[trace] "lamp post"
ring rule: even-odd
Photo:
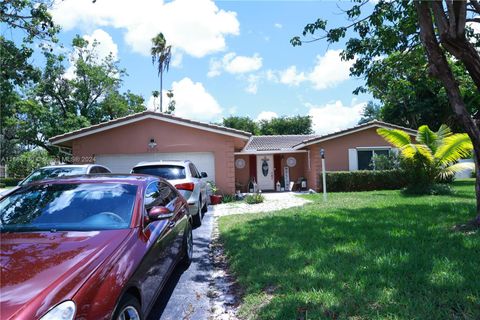
[[[323,198],[325,202],[327,199],[326,179],[326,175],[325,160],[325,150],[322,148],[320,151],[322,166],[322,171],[323,189]]]

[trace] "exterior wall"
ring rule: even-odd
[[[308,158],[307,153],[288,153],[284,154],[275,154],[274,159],[278,157],[280,158],[279,160],[280,166],[277,168],[275,165],[275,178],[274,185],[283,174],[284,167],[287,166],[286,162],[288,157],[294,157],[296,160],[296,164],[294,167],[290,167],[290,181],[296,182],[300,177],[304,177],[309,179],[308,175]],[[236,155],[234,159],[244,159],[246,164],[244,168],[241,169],[235,168],[235,181],[237,185],[237,190],[241,190],[243,192],[247,192],[248,184],[252,175],[252,170],[250,166],[250,155]],[[256,159],[256,155],[252,156]],[[256,161],[252,162],[256,165]],[[256,166],[253,170],[257,171],[256,170]]]
[[[215,168],[216,184],[222,192],[231,193],[235,191],[234,150],[242,147],[245,142],[240,139],[216,133],[151,119],[141,121],[118,127],[74,140],[72,146],[72,150],[75,163],[89,163],[94,162],[95,155],[102,154],[131,154],[151,152],[155,153],[190,152],[213,152],[215,159]],[[153,138],[158,145],[153,149],[149,149],[148,142]]]
[[[235,160],[239,159],[243,159],[245,162],[245,167],[241,169],[235,167],[235,179],[236,189],[241,191],[242,192],[247,192],[248,187],[248,183],[250,180],[250,169],[251,171],[250,164],[250,156],[248,155],[235,155]]]
[[[315,190],[319,190],[321,188],[320,175],[322,171],[321,163],[320,150],[322,147],[325,151],[325,159],[327,171],[349,171],[349,166],[348,149],[360,147],[369,147],[392,146],[376,133],[376,128],[369,129],[356,132],[309,146],[312,164],[312,169],[308,177],[308,183],[309,187]]]

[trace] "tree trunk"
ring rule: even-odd
[[[162,92],[163,88],[163,72],[160,72],[160,112],[163,112],[163,94]]]
[[[480,176],[479,172],[480,158],[480,130],[471,116],[468,112],[464,102],[457,82],[448,63],[445,55],[437,39],[433,25],[432,14],[430,6],[432,2],[426,1],[416,1],[415,3],[418,15],[420,30],[420,38],[426,50],[429,66],[430,73],[441,81],[447,93],[451,107],[473,143],[474,149],[474,154],[476,170],[476,196],[477,200],[476,217],[475,221],[480,224]]]

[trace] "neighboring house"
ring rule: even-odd
[[[74,163],[96,163],[107,166],[115,173],[128,173],[133,166],[141,161],[166,160],[192,160],[199,170],[207,172],[209,180],[214,180],[222,192],[233,193],[237,189],[246,190],[249,181],[253,176],[262,190],[274,190],[276,182],[283,176],[294,182],[306,177],[308,188],[318,189],[321,169],[320,149],[324,148],[326,156],[326,167],[328,171],[368,169],[371,157],[375,153],[381,154],[390,152],[392,148],[376,132],[377,127],[398,128],[406,131],[414,136],[417,131],[382,122],[374,121],[349,129],[326,135],[304,135],[254,136],[247,132],[186,119],[157,112],[145,111],[54,137],[49,140],[54,145],[71,148]]]

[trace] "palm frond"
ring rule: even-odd
[[[411,143],[411,139],[409,134],[404,131],[396,129],[391,129],[379,128],[376,132],[388,142],[394,146],[398,148],[401,148]]]
[[[442,124],[436,133],[438,140],[441,141],[445,139],[447,137],[452,135],[452,131],[451,130],[447,125],[443,124]]]
[[[427,146],[432,150],[435,150],[437,145],[437,134],[430,129],[427,125],[423,125],[418,128],[418,129],[416,137],[417,142],[421,143]]]
[[[461,163],[457,163],[449,166],[442,169],[439,174],[439,178],[448,178],[459,172],[462,172],[468,170],[474,170],[475,168],[475,164],[471,162],[463,162]]]
[[[429,163],[433,163],[434,161],[433,153],[429,147],[423,144],[408,144],[400,149],[402,157],[406,158],[407,159],[412,159],[418,154],[425,158]]]
[[[454,134],[449,136],[444,139],[442,144],[435,153],[435,157],[439,163],[443,165],[447,165],[455,162],[461,158],[469,156],[472,149],[473,149],[473,145],[470,139],[467,134]]]

